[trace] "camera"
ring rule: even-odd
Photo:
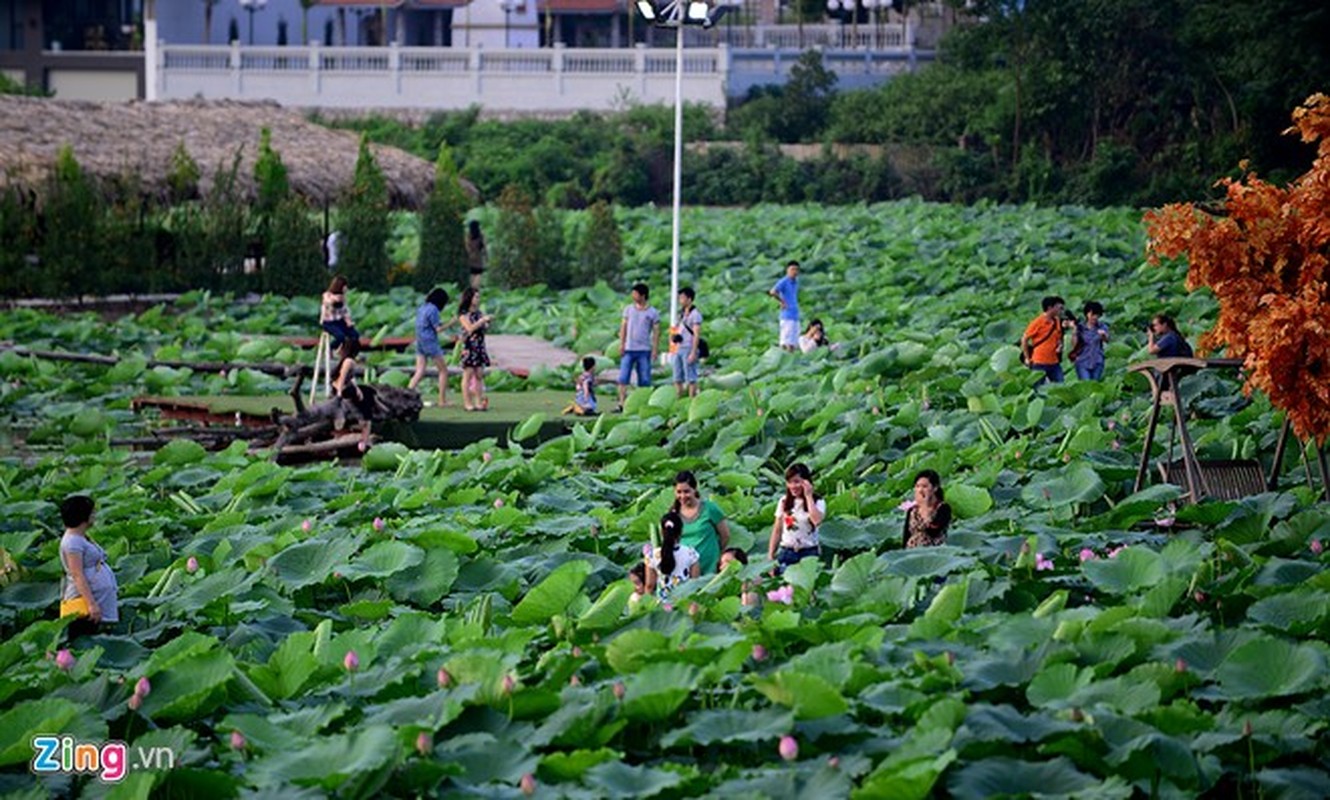
[[[683,339],[682,334],[676,333],[671,335],[671,342],[677,344],[682,343]]]

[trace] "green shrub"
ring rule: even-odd
[[[60,149],[48,187],[43,208],[45,224],[39,243],[39,252],[41,263],[40,276],[34,287],[39,294],[50,296],[96,293],[102,290],[102,277],[94,265],[95,256],[98,252],[99,224],[104,212],[102,200],[76,159],[71,148],[66,145]]]
[[[420,250],[412,280],[413,285],[418,291],[427,292],[441,283],[452,282],[460,286],[468,286],[469,272],[465,241],[464,218],[472,203],[460,184],[456,166],[449,148],[442,144],[437,153],[434,186],[420,214]]]
[[[488,239],[489,271],[499,285],[510,288],[528,286],[542,282],[539,251],[541,237],[537,227],[530,197],[524,190],[515,185],[510,185],[500,194],[496,224]]]
[[[581,228],[576,257],[572,269],[572,283],[576,286],[590,286],[601,280],[610,286],[621,287],[623,283],[623,251],[621,233],[611,205],[600,199],[585,211],[585,223]]]
[[[339,268],[353,286],[364,291],[382,291],[388,289],[390,264],[387,247],[390,231],[388,212],[388,191],[385,178],[374,159],[367,138],[362,136],[353,182],[344,197],[341,219],[341,247],[339,255]]]

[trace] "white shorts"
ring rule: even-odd
[[[780,346],[796,347],[798,345],[799,329],[799,320],[793,320],[781,319],[779,322],[779,342]]]

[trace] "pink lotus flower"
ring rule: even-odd
[[[1083,563],[1091,560],[1095,560],[1097,556],[1094,551],[1088,548],[1083,548],[1079,553],[1079,560]]]
[[[777,589],[767,592],[767,599],[772,602],[786,604],[792,604],[793,598],[793,588],[789,583]]]
[[[237,730],[232,730],[230,737],[230,746],[235,750],[244,750],[247,745],[246,739],[241,732]]]
[[[501,497],[494,499],[493,506],[495,509],[499,509],[505,506],[504,499]]]
[[[1172,516],[1156,519],[1156,523],[1157,527],[1164,528],[1170,528],[1174,526],[1176,519]]]
[[[666,601],[662,603],[662,609],[667,612],[671,612],[674,610],[674,606],[672,602]]]
[[[367,452],[369,448],[369,444],[363,440],[357,443],[357,445],[359,452],[363,453]]]
[[[1054,570],[1055,566],[1052,560],[1046,559],[1042,553],[1036,553],[1036,571]]]
[[[515,679],[509,674],[505,674],[502,680],[501,688],[504,695],[510,695],[514,691],[516,684]]]
[[[645,543],[642,547],[642,554],[644,558],[649,559],[653,556],[653,546],[649,543]]]
[[[385,521],[380,517],[375,517],[372,523],[372,526],[375,531],[382,531],[385,527]]]
[[[343,664],[344,668],[349,672],[357,671],[360,665],[360,661],[358,655],[355,650],[348,650],[344,657]]]
[[[310,532],[312,529],[312,522],[308,519],[304,519],[301,524],[301,528],[303,532]]]
[[[765,660],[768,654],[766,648],[761,644],[754,644],[752,650],[752,657],[754,661],[761,662]]]
[[[527,796],[533,795],[536,789],[537,784],[533,775],[529,773],[525,773],[521,778],[519,782],[519,786],[522,793]]]
[[[1178,658],[1175,662],[1174,668],[1176,673],[1185,673],[1187,670],[1187,664],[1182,658]]]
[[[1123,545],[1116,548],[1112,549],[1108,551],[1108,556],[1110,559],[1117,558],[1119,554],[1127,549],[1127,546]]]
[[[622,701],[626,693],[626,685],[621,681],[616,681],[612,687],[612,693],[616,699]]]
[[[142,676],[137,682],[135,686],[134,694],[141,697],[146,698],[151,692],[152,688],[148,678]]]
[[[130,709],[137,712],[141,706],[143,698],[138,694],[134,694],[128,699],[127,704]]]
[[[897,506],[899,511],[907,512],[917,506],[917,502],[912,499],[907,499]]]
[[[786,761],[792,761],[797,759],[799,749],[797,740],[793,736],[787,735],[781,738],[779,742],[778,749],[780,757]]]
[[[441,667],[438,671],[436,677],[437,685],[441,688],[447,688],[453,680],[450,674],[446,669]]]
[[[76,659],[68,649],[60,649],[55,656],[55,662],[58,668],[65,671],[69,671],[75,664]]]
[[[422,755],[426,754],[433,748],[433,743],[431,734],[425,731],[421,731],[416,738],[415,746],[417,751]]]
[[[1319,556],[1323,551],[1323,545],[1320,539],[1316,538],[1317,539],[1312,539],[1309,546],[1312,553]]]
[[[190,574],[196,573],[199,568],[199,564],[198,559],[194,556],[190,556],[186,563],[186,571]]]

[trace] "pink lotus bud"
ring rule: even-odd
[[[1069,463],[1071,460],[1071,453],[1065,453],[1062,458],[1064,463]]]
[[[515,679],[509,674],[505,674],[502,681],[502,691],[504,695],[511,695],[516,685]]]
[[[198,559],[194,556],[190,556],[186,563],[186,570],[190,575],[198,571],[199,565]]]
[[[308,519],[304,519],[301,524],[301,528],[303,532],[310,532],[312,529],[312,522]]]
[[[1117,424],[1115,420],[1110,418],[1107,422],[1107,430],[1111,431],[1115,430]]]
[[[228,371],[225,369],[221,369],[218,374],[221,378],[225,379],[228,375]]]
[[[1016,450],[1013,455],[1015,459],[1020,459],[1022,456],[1022,451],[1018,450]]]
[[[903,501],[898,507],[898,510],[902,511],[907,512],[912,509],[917,505],[916,501],[911,499]]]
[[[1111,442],[1111,449],[1116,451],[1121,449],[1121,444],[1119,440],[1115,439]]]
[[[1199,590],[1195,591],[1193,596],[1196,603],[1201,604],[1205,603],[1206,598],[1206,594],[1202,591]]]
[[[55,656],[55,662],[58,668],[65,671],[70,670],[75,664],[76,659],[68,649],[60,649]]]
[[[832,756],[828,758],[827,766],[832,769],[838,769],[840,766],[840,760],[839,756]]]
[[[759,407],[756,411],[756,416],[758,417],[762,417],[763,415],[763,410]]]
[[[519,782],[519,786],[522,793],[527,796],[533,795],[537,785],[534,777],[531,773],[526,773],[521,778]]]
[[[247,745],[246,739],[241,732],[237,730],[232,730],[230,737],[230,746],[235,750],[242,750],[246,749]]]
[[[138,696],[146,698],[151,692],[152,688],[148,678],[142,677],[136,682],[134,693]]]
[[[492,461],[493,455],[488,451],[484,451],[481,456],[483,462],[488,463]]]
[[[127,701],[128,706],[131,710],[136,711],[140,709],[142,702],[142,697],[138,694],[133,694]]]
[[[351,673],[359,669],[360,663],[359,657],[355,650],[348,650],[344,657],[343,664],[344,668]]]
[[[1319,556],[1323,551],[1323,545],[1320,539],[1316,538],[1317,539],[1312,539],[1309,546],[1312,553]]]
[[[497,509],[504,507],[505,503],[503,498],[499,497],[494,500],[493,505],[494,508]]]
[[[783,760],[790,761],[797,759],[799,747],[796,739],[792,736],[786,735],[780,739],[778,748],[780,756]]]
[[[583,654],[583,652],[579,646],[573,646],[571,650],[571,655],[576,658],[580,658]]]
[[[1185,673],[1187,670],[1187,664],[1182,658],[1178,658],[1175,662],[1174,668],[1176,673]]]
[[[1091,560],[1095,560],[1097,557],[1094,551],[1088,548],[1083,548],[1079,554],[1079,560],[1083,563]]]
[[[332,573],[332,577],[339,580],[343,577],[342,573],[339,571],[335,571]]]
[[[1252,736],[1253,731],[1252,726],[1250,720],[1245,720],[1243,726],[1243,736],[1248,738]]]
[[[362,440],[357,443],[357,447],[359,452],[363,453],[367,452],[369,448],[369,444]]]
[[[668,612],[672,612],[674,610],[674,606],[672,602],[667,601],[663,602],[661,607],[664,611]]]
[[[872,407],[871,412],[874,415],[879,415],[880,411],[879,407],[875,405],[875,406]]]
[[[687,611],[688,615],[692,617],[696,617],[701,611],[700,606],[695,602],[690,602]]]
[[[1036,571],[1040,571],[1051,570],[1055,568],[1053,561],[1044,557],[1042,553],[1036,553]]]
[[[576,674],[571,675],[568,683],[572,686],[576,687],[581,685],[581,678]]]
[[[777,589],[767,592],[767,599],[772,602],[787,604],[791,604],[793,600],[793,588],[789,583]]]
[[[445,688],[449,686],[452,681],[452,677],[446,669],[441,667],[438,671],[436,677],[437,685],[441,688]]]
[[[375,531],[382,531],[385,526],[385,521],[380,517],[375,517],[372,523],[372,526]]]
[[[621,681],[616,681],[612,687],[612,692],[616,699],[622,701],[626,692],[625,684]]]
[[[1120,553],[1127,549],[1127,546],[1123,545],[1108,551],[1108,558],[1117,558]]]
[[[752,657],[755,662],[762,662],[767,658],[768,654],[767,649],[761,644],[754,644],[752,650]]]
[[[642,553],[644,558],[650,559],[653,554],[653,549],[651,543],[647,543],[642,546]]]
[[[1156,526],[1163,528],[1171,528],[1175,523],[1175,517],[1170,517],[1161,518],[1156,520]]]
[[[416,736],[415,747],[419,754],[424,755],[432,750],[433,743],[431,734],[425,731],[422,731]]]

